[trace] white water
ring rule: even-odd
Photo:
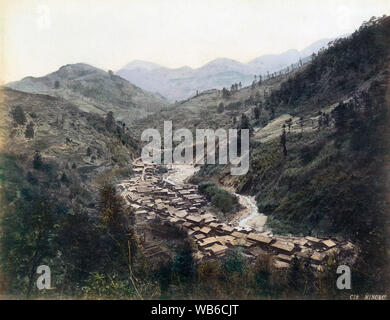
[[[259,214],[257,206],[252,199],[246,196],[236,194],[236,196],[241,196],[249,205],[252,209],[252,213],[248,216],[244,218],[239,221],[239,226],[241,227],[245,227],[248,221],[255,217],[259,215]]]
[[[176,185],[176,183],[170,180],[166,177],[163,177],[163,181],[168,183],[172,185]]]
[[[242,199],[246,208],[250,208],[250,214],[243,218],[238,221],[238,227],[253,227],[259,231],[263,231],[264,226],[266,222],[267,218],[264,214],[259,213],[257,205],[253,197],[246,196],[234,193],[238,198]],[[183,183],[185,179],[194,174],[197,170],[192,167],[176,165],[174,169],[170,172],[163,175],[163,181],[164,181],[172,185],[177,185]]]

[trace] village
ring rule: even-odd
[[[199,261],[211,258],[223,257],[229,249],[236,247],[242,248],[242,252],[250,259],[255,259],[258,255],[267,253],[272,255],[274,267],[282,269],[288,268],[294,257],[306,260],[315,271],[321,271],[329,256],[334,255],[352,265],[357,255],[357,249],[351,242],[338,238],[322,238],[311,236],[302,237],[289,235],[275,235],[269,231],[258,231],[252,228],[239,226],[221,222],[210,212],[206,211],[207,201],[204,196],[199,193],[196,185],[182,184],[175,184],[164,179],[156,171],[156,165],[151,164],[147,165],[138,160],[133,165],[133,176],[129,179],[120,182],[117,186],[121,194],[129,206],[134,209],[137,225],[146,225],[156,219],[167,221],[185,231],[189,238],[193,240],[197,248],[194,258]],[[147,245],[145,240],[145,247],[149,257],[164,254],[164,250],[155,245]]]

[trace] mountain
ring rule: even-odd
[[[390,17],[364,26],[350,36],[338,40],[329,48],[320,52],[313,60],[287,74],[278,75],[253,86],[231,91],[224,95],[222,90],[210,90],[176,104],[170,109],[142,120],[137,124],[142,128],[151,126],[162,130],[163,120],[171,120],[175,129],[183,127],[192,130],[199,128],[229,128],[242,126],[240,119],[245,115],[252,129],[250,170],[244,176],[231,176],[229,165],[223,166],[207,165],[202,167],[197,178],[215,181],[239,192],[255,196],[260,210],[269,216],[270,225],[274,230],[291,233],[346,235],[360,239],[371,232],[376,232],[386,218],[381,207],[385,181],[384,164],[387,148],[389,93]],[[285,157],[280,142],[284,125],[286,129],[286,146],[288,153]],[[222,112],[217,106],[222,102],[224,107]]]
[[[322,39],[312,44],[301,51],[295,50],[289,50],[280,54],[271,54],[262,56],[254,59],[247,63],[242,63],[232,59],[220,58],[211,61],[199,68],[193,69],[189,67],[182,67],[173,69],[149,62],[136,60],[128,64],[115,73],[119,75],[145,90],[158,93],[172,101],[185,99],[196,94],[198,92],[210,89],[221,89],[224,87],[230,87],[233,83],[237,83],[241,82],[244,86],[248,85],[253,81],[254,75],[263,75],[281,70],[309,56],[314,52],[318,52],[319,49],[326,46],[333,39]]]
[[[128,168],[131,159],[136,157],[139,151],[136,141],[131,135],[131,131],[115,123],[108,126],[105,118],[95,113],[85,112],[66,100],[48,95],[27,93],[7,88],[0,88],[0,93],[2,97],[2,111],[0,137],[2,143],[0,151],[0,168],[7,168],[7,173],[4,177],[6,182],[9,178],[10,183],[21,183],[37,189],[37,185],[43,185],[53,184],[50,193],[55,193],[57,198],[62,200],[66,206],[71,206],[72,199],[78,197],[87,208],[89,202],[96,196],[95,178],[105,172],[120,168]],[[39,154],[41,165],[34,164],[34,154]],[[18,167],[15,172],[11,168]]]
[[[5,86],[20,91],[32,93],[38,93],[63,98],[78,106],[81,110],[103,114],[112,111],[117,119],[129,122],[142,117],[152,112],[158,111],[167,105],[167,101],[163,98],[145,91],[137,87],[121,77],[86,64],[79,63],[66,65],[54,72],[42,77],[27,77],[19,81],[9,83]]]

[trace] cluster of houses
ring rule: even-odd
[[[185,230],[190,238],[196,243],[198,250],[194,255],[197,260],[223,256],[230,248],[240,246],[247,257],[255,259],[259,255],[263,253],[273,254],[273,263],[276,268],[288,268],[294,256],[298,258],[307,260],[314,269],[321,271],[322,266],[330,255],[344,253],[344,256],[354,256],[356,250],[352,243],[338,239],[322,239],[310,236],[305,237],[273,235],[270,231],[258,232],[249,228],[244,228],[220,222],[212,213],[206,211],[207,200],[198,191],[196,187],[184,185],[177,185],[165,181],[155,173],[156,168],[152,165],[145,165],[139,162],[133,165],[134,176],[118,185],[120,191],[122,195],[134,210],[137,220],[144,222],[158,218],[163,219]]]

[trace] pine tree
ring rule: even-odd
[[[23,109],[21,106],[17,106],[13,109],[12,114],[13,118],[15,122],[19,125],[23,125],[25,124],[27,120]]]
[[[114,116],[112,111],[109,111],[106,116],[105,121],[105,125],[108,130],[111,130],[115,128],[115,121]]]
[[[286,135],[285,124],[283,124],[282,134],[281,134],[280,138],[280,142],[282,146],[283,150],[283,153],[286,158],[287,156],[286,139]]]
[[[31,121],[27,124],[25,132],[25,137],[28,138],[33,138],[34,136],[34,123]]]
[[[220,102],[218,105],[217,109],[217,113],[223,113],[224,111],[224,106],[223,102]]]

